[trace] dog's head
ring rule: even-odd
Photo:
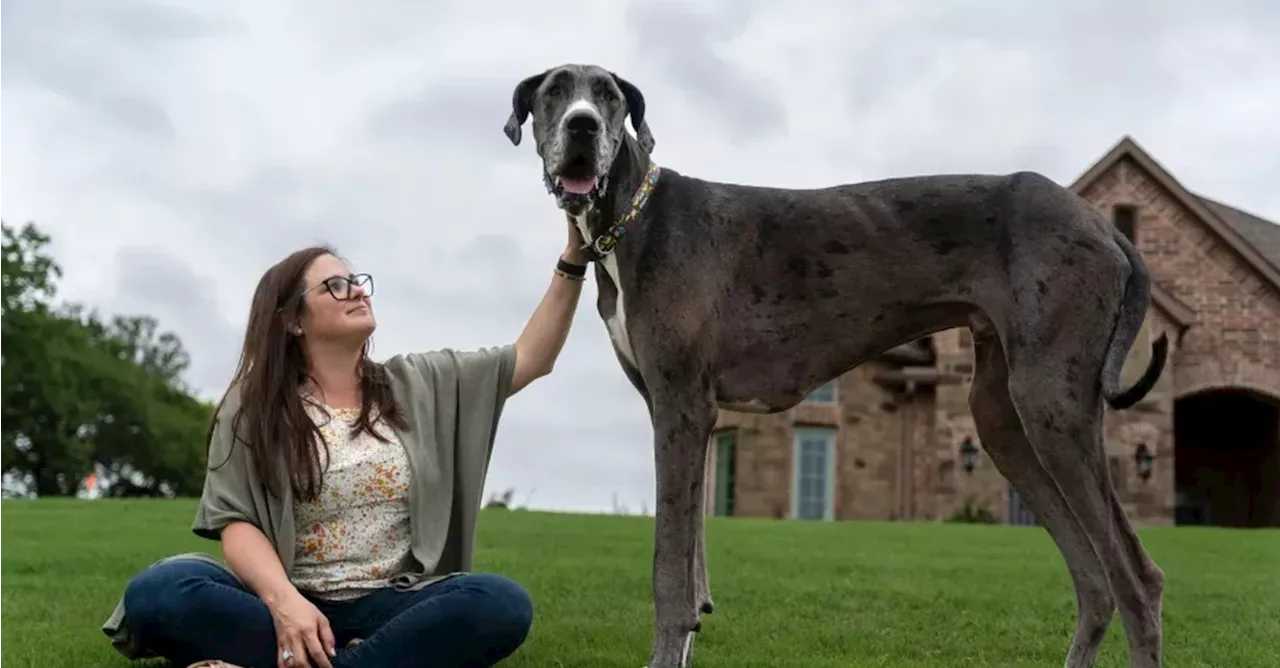
[[[645,104],[643,96],[636,86],[599,66],[570,64],[556,67],[524,79],[515,88],[512,99],[512,113],[503,130],[514,145],[520,145],[524,121],[531,115],[537,153],[542,157],[544,177],[548,190],[555,196],[558,206],[572,215],[579,215],[591,209],[607,187],[607,178],[614,160],[625,139],[624,121],[629,114],[639,146],[647,155],[655,143],[644,120]]]

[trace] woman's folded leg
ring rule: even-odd
[[[266,605],[229,574],[215,566],[198,560],[180,559],[159,564],[136,575],[127,586],[124,595],[127,623],[143,645],[152,649],[177,666],[185,666],[196,661],[218,659],[249,668],[271,668],[277,665],[274,623]]]
[[[369,626],[364,642],[355,647],[340,652],[334,667],[403,668],[478,668],[492,666],[515,651],[525,640],[532,624],[533,607],[527,592],[518,584],[502,576],[487,574],[468,574],[453,577],[415,592],[379,591],[353,603],[348,613],[352,619],[364,618]]]

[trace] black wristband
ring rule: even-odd
[[[580,278],[585,276],[587,268],[585,265],[578,265],[570,263],[561,258],[557,263],[556,268],[561,271],[569,275]]]

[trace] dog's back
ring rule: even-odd
[[[882,180],[811,189],[789,189],[714,182],[685,176],[668,169],[651,205],[639,267],[664,267],[660,273],[680,276],[665,298],[672,312],[702,313],[708,353],[721,373],[720,391],[726,404],[766,404],[769,410],[786,410],[810,389],[884,350],[935,331],[968,325],[973,312],[1007,302],[1015,264],[1044,246],[1045,262],[1074,262],[1052,244],[1099,247],[1106,242],[1096,213],[1074,208],[1075,197],[1038,174],[925,176]],[[1031,201],[1043,195],[1037,186],[1046,182],[1061,192],[1054,210],[1072,209],[1069,216],[1035,216],[1044,203]]]

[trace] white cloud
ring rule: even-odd
[[[536,304],[565,238],[564,223],[543,189],[532,147],[511,147],[502,133],[514,84],[526,75],[565,61],[602,63],[642,87],[661,163],[704,178],[784,186],[812,186],[914,173],[1038,169],[1063,182],[1073,178],[1123,134],[1133,134],[1191,188],[1272,218],[1280,218],[1280,126],[1271,121],[1280,102],[1280,13],[1255,3],[1214,2],[1213,11],[1164,3],[1037,3],[1034,9],[995,0],[952,9],[932,2],[872,3],[817,2],[799,6],[760,2],[533,3],[285,2],[156,3],[140,0],[100,4],[55,0],[5,1],[3,102],[4,216],[8,222],[36,221],[55,235],[55,252],[67,271],[63,295],[114,312],[151,312],[183,337],[195,357],[189,380],[212,396],[231,372],[253,287],[263,269],[296,247],[327,240],[377,279],[378,355],[438,347],[477,347],[511,340]],[[604,509],[613,501],[652,507],[652,445],[644,404],[620,371],[598,317],[590,284],[558,372],[512,400],[499,439],[490,488],[515,487],[538,507]]]

